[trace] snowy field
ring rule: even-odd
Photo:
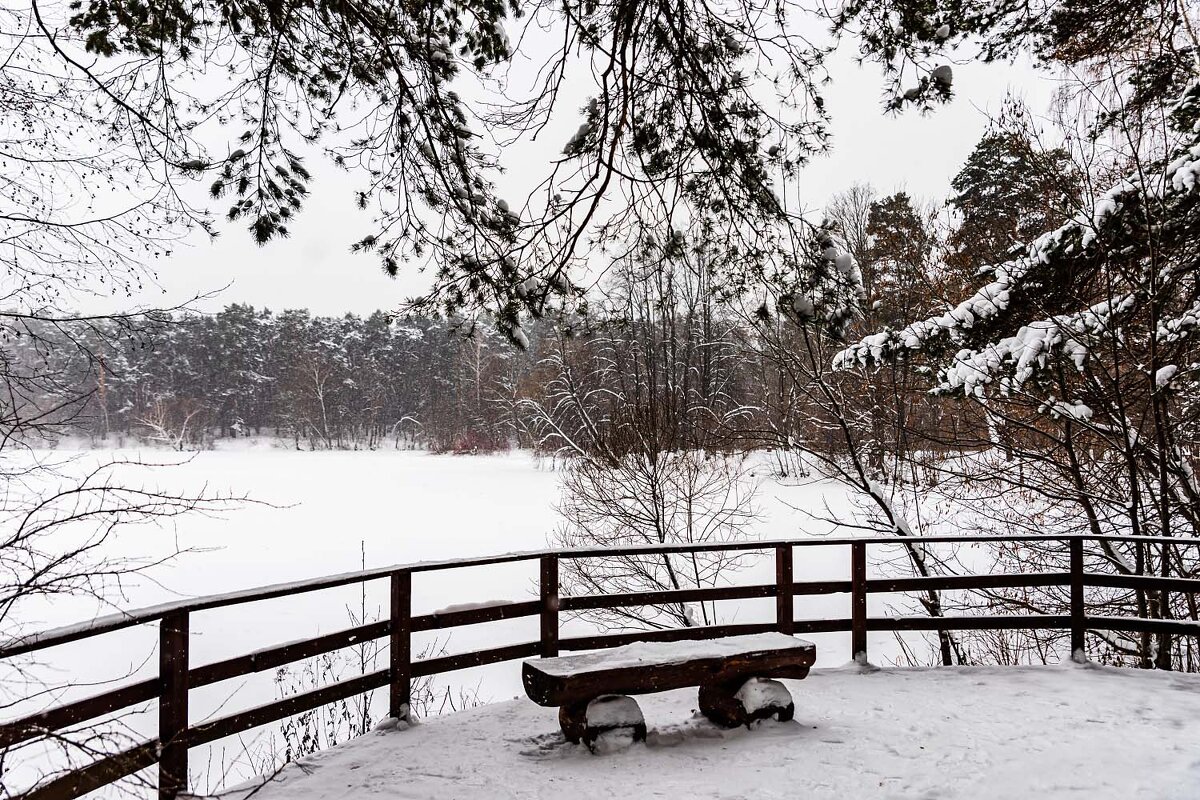
[[[1079,798],[1083,800],[1193,800],[1200,795],[1200,676],[1068,665],[1055,667],[893,669],[860,674],[856,669],[815,670],[805,681],[786,681],[796,701],[796,719],[789,723],[764,722],[755,729],[720,730],[694,714],[695,690],[681,690],[641,698],[649,730],[648,743],[593,757],[583,746],[567,744],[557,729],[556,711],[519,699],[432,720],[405,731],[379,731],[287,767],[252,796],[261,800],[340,800],[344,798],[489,800],[634,798],[864,800],[873,798],[992,800]]]
[[[438,456],[417,452],[298,452],[264,447],[198,453],[187,463],[149,473],[151,483],[173,489],[228,491],[262,501],[219,516],[184,518],[173,531],[131,530],[113,545],[112,552],[153,557],[181,548],[189,551],[128,585],[114,601],[127,608],[352,570],[430,559],[456,558],[543,548],[557,523],[558,478],[552,465],[523,452],[500,456]],[[197,665],[352,626],[354,617],[380,618],[386,614],[386,580],[368,584],[365,597],[354,586],[192,615],[192,664]],[[60,702],[98,692],[110,681],[154,674],[157,629],[152,624],[44,651],[41,673],[50,684],[73,686],[59,695]],[[851,512],[843,489],[830,481],[778,482],[766,458],[754,478],[760,482],[758,535],[764,539],[827,534],[832,528],[809,514],[845,517]],[[535,562],[420,575],[414,579],[414,614],[433,611],[450,605],[495,600],[525,600],[535,596]],[[330,676],[303,676],[303,664],[279,683],[273,670],[191,692],[192,723],[272,700],[288,689],[310,689]],[[192,753],[194,785],[203,787],[252,773],[256,737],[277,733],[277,725]],[[438,691],[469,692],[485,703],[521,695],[518,663],[462,671],[439,678]],[[537,639],[536,618],[467,627],[438,638],[436,647],[450,653]],[[92,602],[60,602],[22,608],[21,618],[25,632],[71,623],[113,611]],[[846,549],[821,547],[796,551],[796,579],[845,579],[850,574]],[[797,598],[797,617],[848,617],[848,596]],[[722,603],[723,620],[743,622],[772,619],[775,605],[769,600]],[[818,666],[840,666],[849,659],[848,634],[817,635]],[[738,583],[771,582],[775,575],[769,558],[731,577]],[[871,638],[872,658],[885,662],[896,646],[888,633]],[[152,731],[152,713],[124,720],[133,736]],[[77,470],[99,459],[138,453],[78,453]],[[46,698],[8,710],[11,719],[46,706]],[[414,637],[414,653],[434,642],[430,634]],[[156,451],[140,454],[159,462],[173,454]],[[5,777],[20,786],[21,763]],[[384,708],[378,696],[371,714],[377,719]],[[382,668],[386,652],[376,655]]]

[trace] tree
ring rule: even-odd
[[[932,307],[933,288],[936,284],[933,259],[936,238],[928,218],[921,217],[906,192],[900,192],[870,203],[867,216],[865,261],[860,263],[865,299],[859,330],[871,330],[894,325]],[[888,368],[878,370],[853,393],[862,397],[870,420],[870,438],[863,442],[874,476],[885,482],[895,477],[908,444],[904,432],[921,410],[919,399],[915,397],[913,378],[905,364],[889,364]]]
[[[820,327],[798,319],[784,307],[774,314],[759,307],[744,315],[754,326],[755,335],[746,339],[744,360],[763,364],[774,385],[763,396],[760,409],[742,432],[743,439],[791,456],[796,463],[816,465],[823,476],[843,484],[859,507],[854,519],[828,514],[823,521],[844,528],[865,530],[880,536],[896,536],[900,556],[892,563],[925,578],[939,574],[939,561],[920,540],[924,532],[921,516],[910,516],[901,500],[903,481],[889,481],[883,459],[893,461],[892,473],[900,477],[900,460],[885,450],[884,422],[893,422],[879,398],[884,389],[901,385],[895,377],[891,384],[876,384],[874,375],[849,374],[830,365],[841,344]],[[957,632],[937,629],[937,657],[943,665],[964,662]],[[919,599],[920,606],[932,617],[945,616],[941,590],[929,589]],[[911,399],[911,392],[897,390],[893,395],[897,407],[904,410]],[[895,427],[898,442],[908,429]],[[813,518],[822,519],[820,511],[808,509]]]
[[[658,7],[618,0],[550,7],[482,0],[410,8],[377,3],[352,8],[326,3],[291,5],[195,0],[149,9],[132,0],[83,0],[68,11],[35,4],[27,15],[13,11],[15,26],[33,34],[20,45],[34,63],[59,68],[65,80],[90,89],[109,128],[146,167],[148,181],[187,218],[173,178],[204,176],[214,198],[230,197],[229,220],[245,220],[258,242],[286,235],[311,186],[305,158],[317,143],[340,166],[363,170],[357,204],[375,211],[374,229],[354,242],[356,249],[374,252],[393,274],[405,258],[434,259],[436,286],[416,307],[447,311],[488,307],[514,339],[522,317],[546,312],[550,297],[574,305],[588,239],[614,246],[636,229],[703,227],[717,250],[714,287],[738,296],[779,270],[803,269],[818,232],[778,199],[774,175],[786,178],[827,145],[827,114],[820,89],[828,47],[794,32],[807,10],[797,4],[740,0],[720,15],[698,0]],[[915,90],[894,87],[892,107],[945,100],[951,95],[952,76],[942,51],[966,35],[983,38],[989,57],[1011,48],[1033,12],[1013,6],[990,16],[967,6],[945,31],[922,7],[890,0],[885,3],[851,3],[831,19],[839,36],[857,24],[864,54],[893,70],[897,60],[920,65],[929,75]],[[580,126],[528,198],[511,204],[497,195],[493,180],[503,155],[478,143],[472,114],[506,141],[539,134],[568,100],[559,87],[578,72],[588,87]],[[544,80],[529,97],[498,103],[490,113],[477,100],[524,45],[533,53],[546,41],[556,43],[539,62]],[[219,52],[229,69],[223,86],[190,80],[210,54]],[[1044,22],[1024,38],[1045,37]]]
[[[870,261],[869,250],[871,245],[869,227],[872,208],[878,197],[877,191],[870,184],[858,183],[845,190],[832,196],[825,210],[825,215],[832,228],[837,231],[848,252],[860,266],[866,264]],[[872,293],[864,274],[864,288],[868,296]]]
[[[871,203],[866,230],[869,242],[865,255],[866,260],[860,263],[868,308],[865,312],[867,323],[871,328],[890,325],[909,318],[930,306],[932,261],[935,238],[928,221],[921,218],[906,193],[901,192]]]
[[[1069,154],[1060,147],[1041,151],[1021,130],[998,130],[986,134],[976,145],[962,169],[952,181],[953,194],[948,203],[958,216],[958,223],[951,231],[947,245],[946,265],[969,282],[974,268],[1006,262],[1015,248],[1055,226],[1055,221],[1067,215],[1078,206],[1078,180]]]
[[[167,466],[128,459],[79,457],[38,451],[53,447],[64,434],[95,423],[97,397],[103,394],[103,355],[124,341],[145,342],[171,323],[167,312],[82,318],[45,305],[29,311],[34,287],[24,287],[9,298],[14,305],[0,312],[0,499],[0,638],[16,645],[31,633],[30,620],[40,607],[69,598],[92,600],[98,610],[109,606],[122,586],[144,570],[177,554],[170,528],[180,516],[194,511],[211,512],[235,507],[239,499],[207,492],[195,495],[154,488],[153,471]],[[26,757],[29,750],[49,743],[66,761],[113,752],[129,745],[130,736],[114,723],[101,721],[6,748],[0,755],[0,768]],[[9,713],[31,702],[51,703],[60,696],[56,683],[31,656],[6,659],[0,669],[0,709]],[[139,526],[162,531],[163,539],[154,552],[123,556],[119,543],[126,530]],[[54,275],[45,276],[36,289],[53,293]]]
[[[64,79],[94,92],[99,117],[146,166],[149,182],[186,215],[172,178],[205,176],[213,198],[231,197],[229,221],[245,220],[259,243],[286,234],[312,183],[304,156],[319,141],[337,165],[363,170],[358,205],[375,210],[375,229],[355,242],[355,249],[375,252],[391,274],[404,258],[432,256],[437,265],[437,285],[422,307],[487,307],[497,311],[509,332],[518,312],[541,313],[549,294],[571,299],[570,265],[582,263],[582,235],[618,187],[661,186],[678,201],[728,229],[740,244],[728,252],[747,264],[764,259],[751,238],[779,223],[793,225],[768,188],[768,162],[793,169],[824,135],[812,70],[820,61],[821,49],[782,31],[758,32],[759,4],[749,1],[737,15],[718,20],[699,3],[671,10],[680,28],[670,29],[635,5],[618,2],[532,9],[531,28],[549,22],[563,32],[562,48],[546,62],[552,80],[530,99],[502,106],[486,121],[518,135],[540,129],[557,105],[557,85],[567,68],[587,69],[588,59],[568,58],[577,49],[593,54],[595,93],[565,159],[543,185],[546,201],[509,204],[494,194],[495,155],[475,143],[471,105],[452,86],[491,81],[493,68],[514,55],[505,27],[526,8],[492,0],[426,7],[240,4],[203,0],[148,9],[137,3],[87,0],[67,10],[34,4],[28,14],[12,11],[14,27],[33,34],[18,46],[34,64],[61,69]],[[753,86],[759,77],[785,81],[801,90],[796,97],[818,111],[788,122],[763,105]],[[209,87],[190,78],[217,51],[228,66],[226,85]],[[754,50],[805,69],[771,71],[746,57]],[[623,227],[630,219],[623,211],[605,212],[602,227]],[[709,208],[714,189],[723,197],[721,209]],[[246,128],[240,135],[219,129],[225,123]],[[195,214],[190,219],[211,230],[211,221]]]
[[[556,546],[620,549],[638,545],[689,544],[747,539],[757,516],[753,503],[756,487],[750,478],[746,454],[708,453],[695,450],[671,450],[654,453],[631,451],[612,463],[596,458],[579,457],[568,460],[563,470],[560,509],[562,522],[552,538]],[[563,562],[562,583],[574,594],[618,594],[691,589],[727,585],[732,573],[752,560],[746,553],[733,552],[605,556]],[[603,629],[657,629],[716,625],[721,619],[714,602],[669,602],[580,613]]]
[[[542,447],[565,457],[560,508],[564,519],[553,540],[563,546],[619,547],[636,544],[692,543],[744,539],[755,519],[754,489],[746,454],[728,452],[747,410],[742,399],[745,388],[737,379],[737,333],[730,319],[714,315],[701,253],[682,248],[670,260],[656,261],[658,250],[649,247],[621,264],[612,281],[605,317],[571,336],[559,335],[542,364],[549,376],[543,398],[531,398],[525,403]],[[672,590],[719,585],[745,560],[744,554],[702,553],[593,558],[564,563],[563,583],[578,593]],[[606,627],[670,627],[714,624],[718,618],[714,604],[669,603],[586,615]]]
[[[944,465],[944,472],[958,482],[963,503],[987,510],[977,524],[991,528],[1028,529],[1050,524],[1059,532],[1120,533],[1160,537],[1162,544],[1102,544],[1088,554],[1089,568],[1119,574],[1196,575],[1196,565],[1169,542],[1174,535],[1195,535],[1200,502],[1194,479],[1195,392],[1190,365],[1197,361],[1194,335],[1200,300],[1195,271],[1200,249],[1200,206],[1196,191],[1200,145],[1200,84],[1193,83],[1177,101],[1162,104],[1159,129],[1145,129],[1142,118],[1107,117],[1104,124],[1118,126],[1126,144],[1104,165],[1080,164],[1080,168],[1124,173],[1107,191],[1100,192],[1066,223],[1029,241],[997,265],[978,264],[992,280],[945,312],[867,337],[839,354],[839,365],[861,367],[906,360],[922,364],[935,394],[951,399],[958,413],[975,415],[991,430],[1004,425],[1009,459],[996,459],[992,450]],[[1136,637],[1096,630],[1089,639],[1102,658],[1164,668],[1196,665],[1194,646],[1165,633]],[[1192,601],[1164,590],[1091,598],[1097,609],[1114,602],[1128,603],[1152,618],[1197,618]],[[991,599],[1046,610],[1062,607],[1062,599],[1049,590],[1034,597]],[[979,491],[992,495],[1005,490],[1019,492],[1024,502],[1015,508],[979,505]],[[1036,558],[1046,566],[1064,563],[1062,551],[1039,547]]]
[[[658,231],[668,249],[677,230],[702,229],[713,250],[713,290],[717,296],[744,299],[765,282],[780,294],[804,292],[819,318],[841,333],[852,315],[856,286],[812,256],[827,248],[820,231],[780,200],[784,182],[827,144],[825,56],[841,37],[854,37],[864,58],[881,64],[889,78],[888,109],[929,109],[954,93],[952,50],[971,46],[987,61],[1026,53],[1071,66],[1101,64],[1137,87],[1130,105],[1149,106],[1185,82],[1188,67],[1176,43],[1190,31],[1180,4],[1160,9],[1145,0],[1078,0],[1047,13],[1029,5],[967,2],[939,10],[913,0],[856,0],[831,11],[813,11],[797,3],[738,0],[719,13],[699,0],[659,5],[616,0],[548,6],[481,0],[426,6],[231,3],[227,0],[192,0],[149,9],[138,0],[83,0],[69,10],[35,4],[27,11],[10,11],[14,29],[30,31],[16,47],[34,71],[75,92],[67,106],[90,109],[160,201],[152,218],[212,225],[180,199],[176,178],[204,177],[214,198],[229,197],[228,218],[246,221],[258,242],[287,234],[313,182],[305,159],[317,149],[361,177],[356,203],[374,212],[374,224],[353,246],[374,253],[392,274],[408,259],[433,262],[434,287],[411,307],[453,313],[488,309],[503,333],[519,344],[529,317],[585,307],[580,288],[595,265],[592,249],[620,249],[642,231]],[[495,183],[508,144],[537,136],[569,112],[581,113],[580,126],[523,199],[498,197]],[[518,68],[517,47],[532,58],[538,76],[532,93],[520,98],[491,91]],[[228,65],[223,83],[192,80],[213,52]],[[813,16],[832,25],[834,42],[818,43],[800,33]],[[1085,21],[1096,15],[1121,22],[1096,31]],[[495,132],[496,147],[484,146],[478,127]],[[587,98],[570,97],[563,86],[583,85]]]
[[[248,305],[232,304],[215,316],[211,350],[221,356],[219,363],[213,365],[214,381],[221,389],[209,396],[219,405],[218,416],[222,432],[227,435],[245,435],[253,431],[261,430],[267,417],[270,400],[271,380],[267,373],[270,321],[270,312],[260,313]]]

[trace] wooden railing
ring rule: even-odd
[[[0,644],[0,658],[9,658],[155,621],[159,626],[159,675],[0,725],[0,751],[157,698],[159,710],[158,737],[37,785],[16,800],[69,800],[157,764],[160,800],[172,800],[187,787],[188,750],[302,712],[387,686],[390,714],[401,714],[408,704],[412,679],[478,666],[538,656],[551,657],[563,650],[590,650],[640,641],[667,641],[775,631],[787,633],[850,632],[852,655],[866,658],[868,632],[986,629],[1069,629],[1071,652],[1083,649],[1086,629],[1200,635],[1197,621],[1087,616],[1084,593],[1087,586],[1200,594],[1200,579],[1093,574],[1084,571],[1084,543],[1093,541],[1140,543],[1155,546],[1200,546],[1199,538],[1025,536],[1011,537],[923,537],[921,545],[1011,542],[1068,542],[1069,572],[868,579],[868,547],[895,547],[907,541],[899,538],[810,538],[782,541],[548,551],[393,566],[169,604],[100,618],[84,624],[47,631]],[[200,666],[189,664],[190,615],[197,612],[383,579],[390,580],[390,618]],[[775,583],[606,595],[559,596],[559,561],[621,555],[774,550],[776,575]],[[195,725],[188,725],[188,691],[385,637],[390,641],[389,664],[386,668]],[[560,638],[560,612],[775,597],[775,621]],[[868,594],[1069,585],[1070,615],[1033,615],[868,617]],[[412,574],[538,560],[540,592],[537,600],[412,616]],[[411,634],[533,616],[541,618],[539,640],[460,654],[412,660]],[[793,581],[793,552],[796,547],[844,547],[850,550],[850,580]],[[795,619],[795,597],[848,592],[851,616],[837,619]]]

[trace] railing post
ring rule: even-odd
[[[784,634],[792,635],[795,629],[794,618],[794,601],[793,548],[790,544],[776,546],[776,575],[777,623],[779,631]]]
[[[851,545],[851,574],[852,658],[864,664],[867,659],[867,599],[866,582],[867,578],[866,561],[866,543],[854,541]]]
[[[1071,658],[1083,660],[1085,645],[1084,565],[1083,560],[1083,540],[1079,537],[1072,537],[1069,541],[1070,563],[1070,598],[1071,636]]]
[[[392,573],[390,603],[390,672],[389,715],[397,719],[410,720],[411,656],[411,572],[403,570]]]
[[[548,555],[540,558],[540,598],[541,602],[540,629],[540,653],[542,657],[558,656],[559,624],[558,618],[559,604],[559,587],[558,560],[556,556]]]
[[[186,740],[188,720],[189,616],[187,610],[168,613],[160,621],[159,665],[160,669],[159,729],[159,800],[175,800],[179,793],[186,791],[188,778],[188,748]]]

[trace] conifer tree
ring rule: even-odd
[[[928,309],[930,304],[930,263],[934,242],[934,235],[927,221],[922,220],[907,193],[899,192],[871,204],[867,230],[870,240],[866,262],[861,265],[864,287],[870,308],[866,313],[871,327],[894,325],[913,316],[920,309]]]
[[[1015,249],[1057,225],[1058,221],[1078,208],[1078,182],[1069,154],[1061,148],[1041,150],[1019,132],[993,131],[983,135],[951,183],[954,193],[948,202],[959,218],[948,239],[947,266],[959,274],[968,275],[982,266],[1003,263]]]

